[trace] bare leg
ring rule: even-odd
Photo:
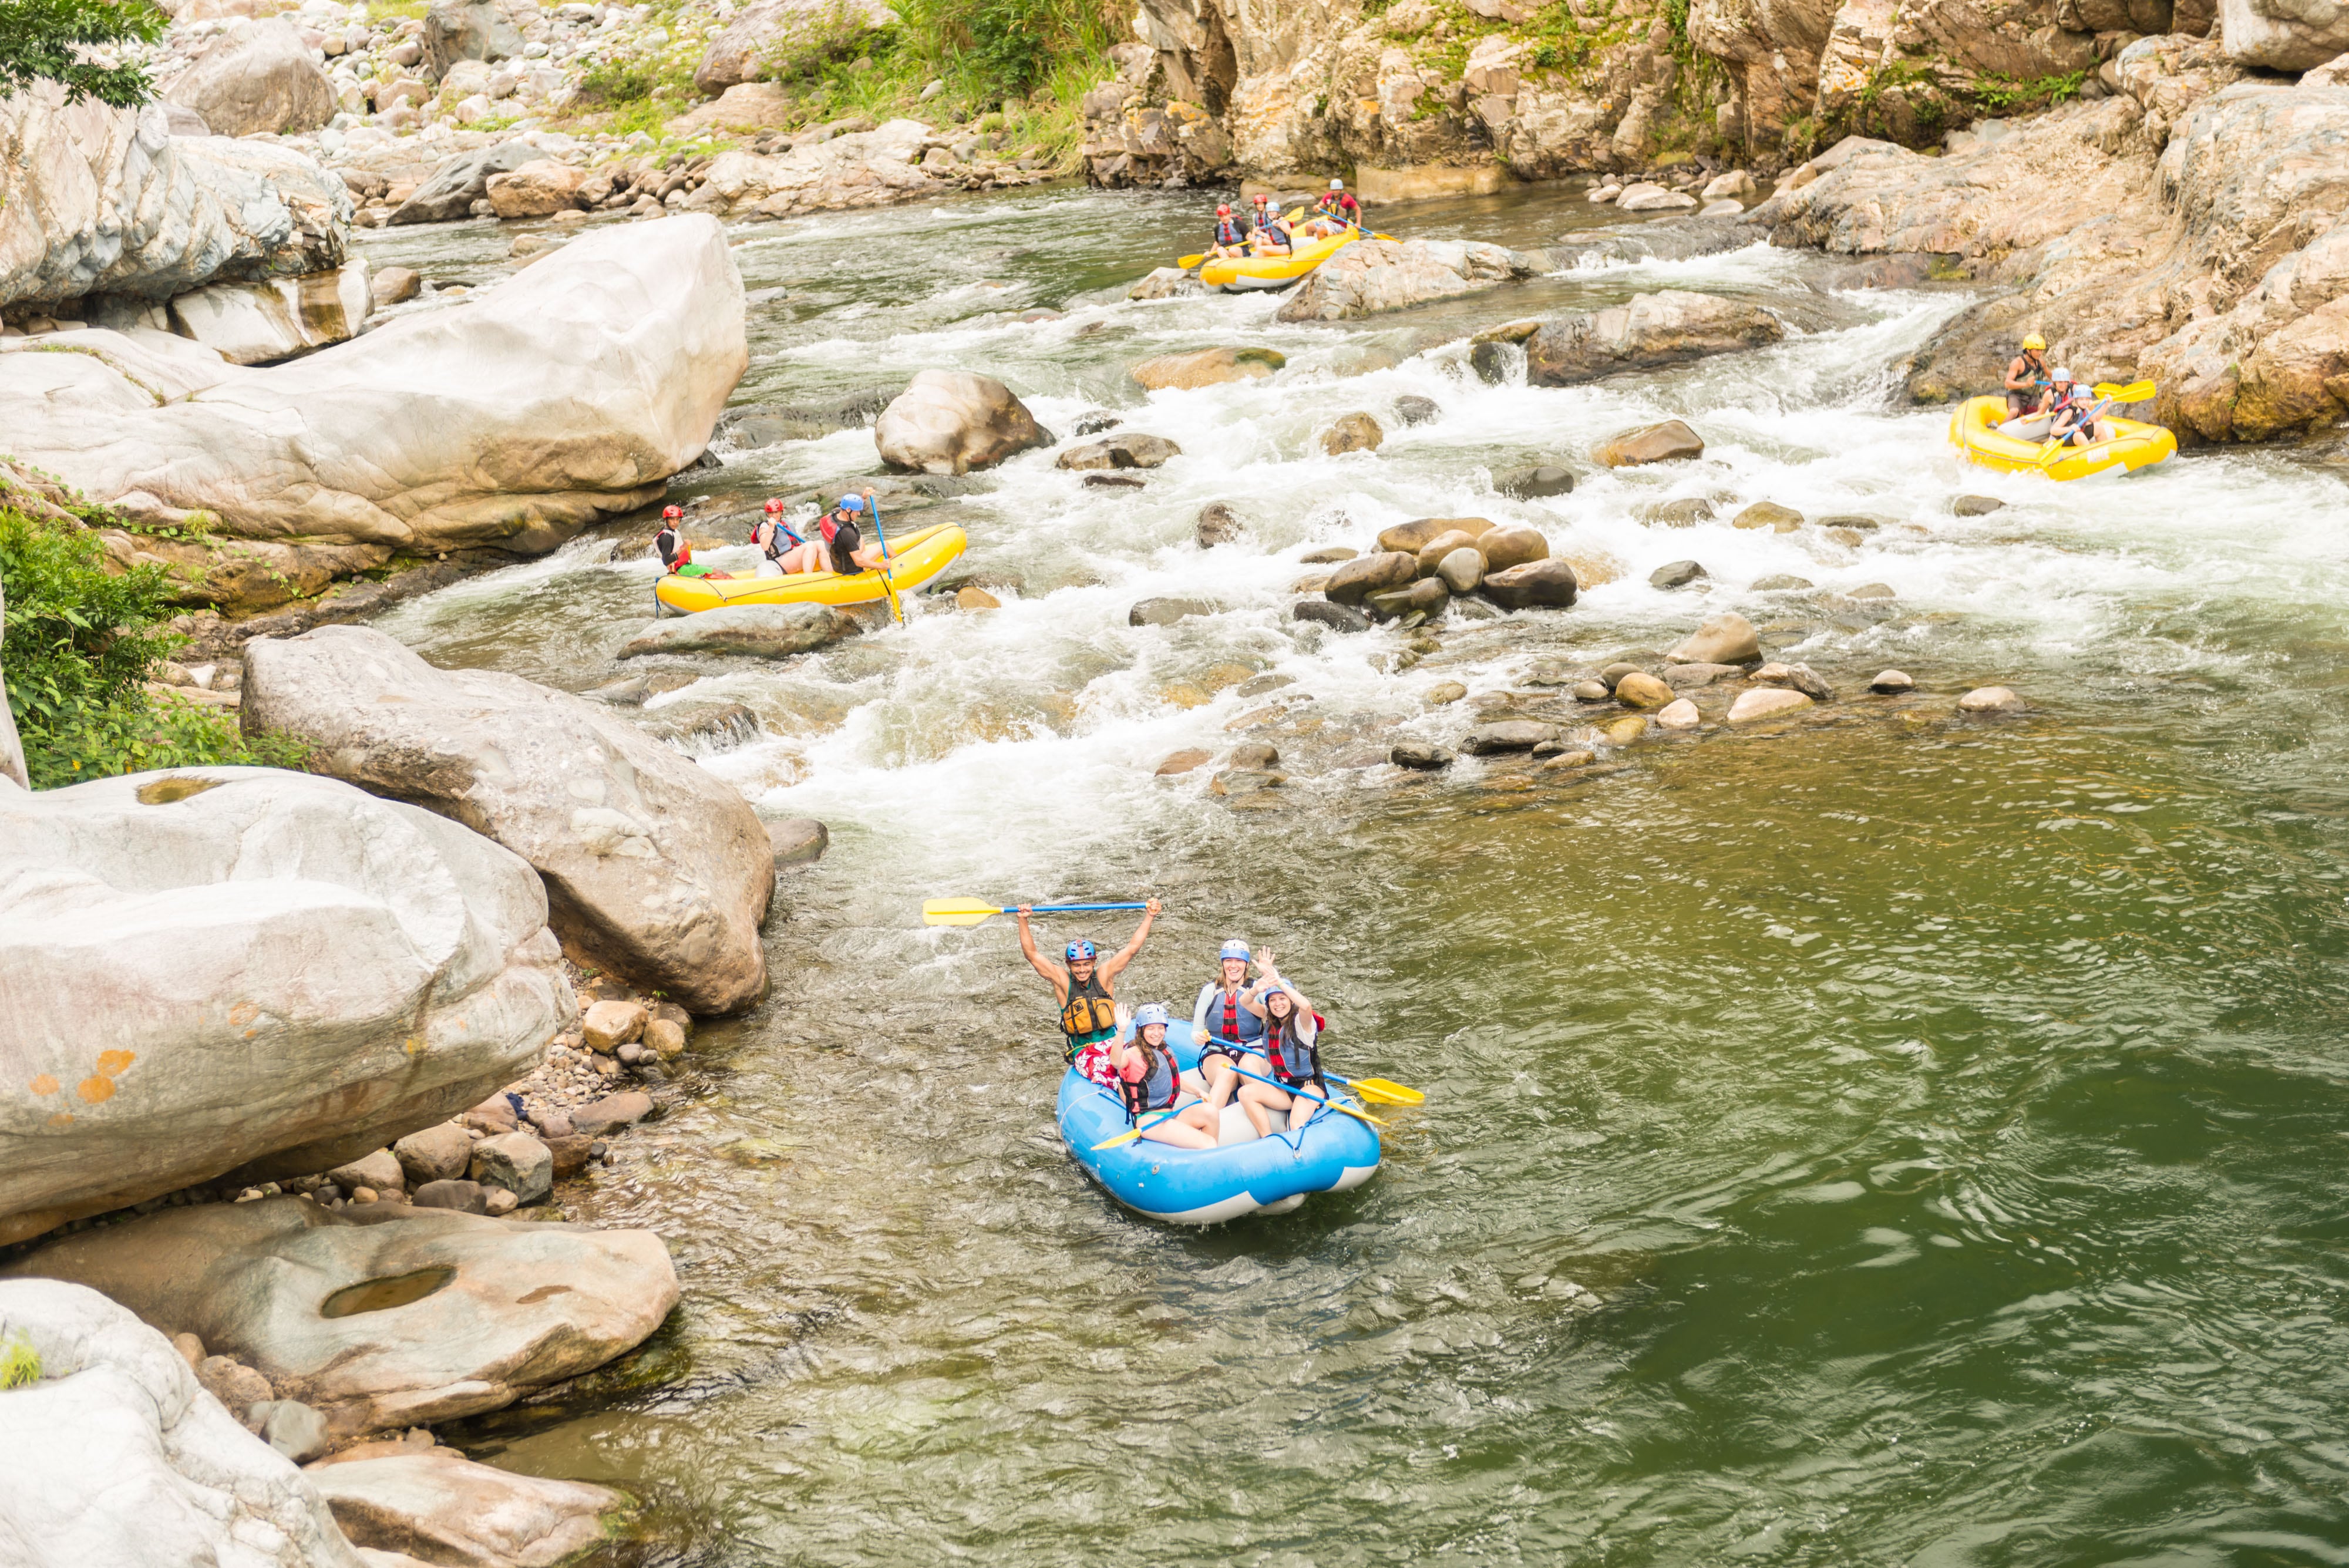
[[[1241,1106],[1260,1137],[1269,1136],[1271,1130],[1269,1110],[1288,1107],[1292,1097],[1284,1092],[1267,1085],[1249,1082],[1238,1091]]]
[[[1209,1088],[1205,1097],[1210,1109],[1219,1114],[1224,1106],[1229,1101],[1235,1085],[1239,1082],[1233,1071],[1229,1057],[1218,1056],[1205,1059],[1202,1070],[1206,1075]]]
[[[1195,1107],[1190,1107],[1174,1116],[1162,1119],[1148,1127],[1142,1134],[1143,1138],[1187,1148],[1211,1148],[1216,1147],[1216,1137],[1188,1119]]]

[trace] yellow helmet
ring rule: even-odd
[[[2033,332],[2023,338],[2022,347],[2026,350],[2044,351],[2047,346],[2044,337]]]

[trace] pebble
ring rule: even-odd
[[[1359,551],[1344,546],[1328,546],[1307,552],[1299,557],[1300,564],[1313,565],[1317,564],[1334,565],[1357,558]]]
[[[1389,753],[1389,759],[1395,766],[1416,771],[1434,771],[1449,766],[1455,759],[1455,753],[1444,747],[1428,742],[1406,741],[1396,744]]]
[[[1883,694],[1905,693],[1914,689],[1915,681],[1908,673],[1895,669],[1889,669],[1879,673],[1869,681],[1869,691]]]
[[[1245,742],[1235,746],[1230,755],[1229,765],[1234,768],[1247,770],[1265,770],[1277,766],[1281,759],[1278,748],[1269,742]]]
[[[1744,617],[1730,611],[1703,619],[1698,630],[1667,655],[1677,662],[1741,664],[1756,661],[1761,656],[1757,634],[1752,624]]]
[[[1571,695],[1578,701],[1588,703],[1599,703],[1611,700],[1611,691],[1603,680],[1590,680],[1576,683],[1571,690]]]
[[[1610,745],[1619,748],[1627,747],[1644,737],[1648,727],[1646,716],[1634,714],[1619,718],[1601,727],[1600,732]]]
[[[1526,720],[1509,720],[1481,726],[1469,732],[1463,743],[1463,749],[1474,755],[1487,755],[1530,750],[1542,742],[1556,737],[1556,727],[1537,721]]]
[[[1588,749],[1566,750],[1547,758],[1538,765],[1545,771],[1562,770],[1588,766],[1596,760],[1595,753]]]
[[[1742,673],[1741,666],[1709,663],[1692,663],[1670,667],[1662,679],[1675,692],[1700,689],[1725,677],[1736,677]]]
[[[1664,681],[1635,670],[1622,675],[1614,687],[1614,697],[1627,706],[1641,709],[1661,709],[1674,701],[1673,689]]]
[[[2005,504],[1997,498],[1971,494],[1956,497],[1951,509],[1955,516],[1968,517],[1986,515],[2002,509]]]
[[[1879,582],[1867,584],[1848,591],[1847,597],[1853,599],[1876,601],[1891,600],[1897,597],[1896,591],[1889,586]]]
[[[1428,691],[1425,699],[1426,705],[1431,708],[1446,705],[1459,701],[1467,695],[1467,686],[1458,681],[1444,681]]]
[[[1651,587],[1660,590],[1673,590],[1707,578],[1710,575],[1701,564],[1693,560],[1682,560],[1661,566],[1651,574]]]
[[[1745,507],[1732,518],[1732,526],[1742,529],[1768,529],[1780,533],[1792,532],[1801,527],[1806,520],[1804,514],[1795,509],[1763,500]]]
[[[1661,729],[1676,731],[1690,731],[1697,729],[1701,723],[1701,716],[1695,703],[1684,697],[1674,701],[1656,714],[1656,723]]]
[[[607,1053],[637,1038],[648,1018],[647,1010],[634,1002],[606,1000],[596,1002],[585,1009],[581,1019],[582,1036],[590,1050]],[[509,1113],[508,1127],[512,1123]]]
[[[1756,684],[1788,688],[1799,691],[1819,702],[1832,701],[1835,694],[1830,686],[1806,663],[1788,664],[1775,661],[1765,664],[1752,676]]]

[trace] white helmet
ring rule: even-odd
[[[1330,181],[1329,188],[1332,191],[1342,191],[1344,187],[1343,178],[1334,178]]]

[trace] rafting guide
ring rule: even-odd
[[[1060,1023],[1066,1042],[1064,1057],[1072,1063],[1082,1049],[1115,1039],[1120,1028],[1114,1004],[1114,988],[1117,978],[1140,951],[1162,905],[1154,898],[1143,904],[1144,915],[1126,945],[1105,960],[1100,959],[1094,943],[1086,938],[1070,941],[1064,949],[1064,963],[1046,959],[1036,947],[1030,924],[1034,906],[1020,906],[1016,909],[1021,950],[1032,968],[1050,984],[1061,1005]]]

